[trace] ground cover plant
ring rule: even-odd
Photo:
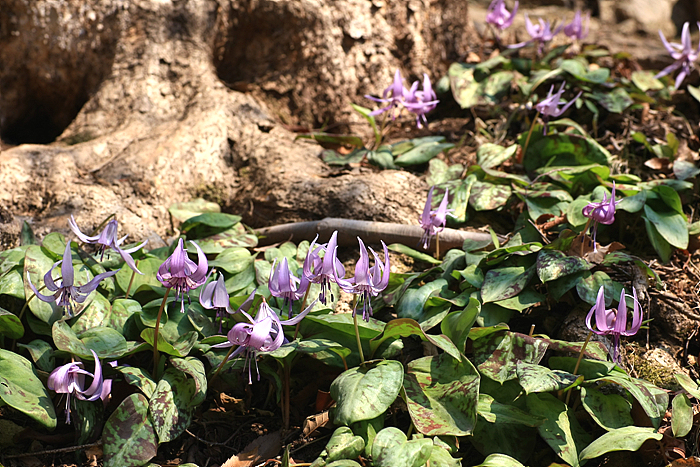
[[[496,54],[475,64],[454,63],[434,88],[427,74],[407,88],[400,72],[380,96],[353,106],[371,126],[372,139],[319,132],[303,135],[327,146],[320,155],[328,165],[361,164],[379,169],[423,171],[430,186],[420,223],[425,236],[411,246],[386,241],[369,246],[360,238],[349,260],[338,247],[338,235],[259,248],[257,235],[241,224],[241,218],[201,199],[169,207],[180,235],[167,247],[150,249],[147,243],[128,245],[113,217],[96,226],[80,226],[71,218],[69,234],[54,232],[37,242],[27,224],[19,248],[0,252],[0,392],[4,429],[12,436],[30,436],[52,444],[75,445],[75,463],[98,457],[90,449],[101,450],[104,465],[209,465],[197,447],[226,465],[399,466],[601,465],[620,451],[643,451],[653,466],[693,454],[700,386],[694,373],[676,373],[671,388],[638,376],[625,358],[630,339],[655,323],[648,318],[649,296],[665,286],[655,266],[692,255],[690,240],[700,232],[692,205],[697,203],[695,148],[681,148],[678,135],[631,131],[614,154],[606,147],[611,127],[652,107],[671,116],[673,99],[697,59],[684,26],[681,45],[667,44],[675,63],[661,72],[621,67],[626,59],[592,45],[581,45],[587,30],[580,12],[569,25],[527,21],[530,40],[510,45],[495,35]],[[424,132],[442,104],[503,123],[484,130],[473,162],[452,159],[462,143],[437,134],[395,141],[390,130],[405,117]],[[561,322],[560,303],[583,310],[585,334],[578,340],[551,338],[544,314]],[[461,248],[440,251],[440,234],[447,228],[485,220],[491,225],[489,240],[466,240]],[[487,20],[500,32],[511,26],[516,9],[495,0]],[[392,258],[415,259],[412,269],[392,273]],[[73,427],[68,439],[49,437],[63,424]],[[551,48],[549,42],[562,31],[571,42]],[[23,454],[13,452],[0,461],[12,466]],[[700,91],[686,83],[688,94],[700,97]],[[230,428],[233,413],[241,427]]]

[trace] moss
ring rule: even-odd
[[[208,201],[213,202],[221,206],[226,205],[229,200],[227,190],[219,185],[215,184],[202,184],[192,188],[192,193],[195,198],[202,198]]]
[[[669,390],[678,390],[680,387],[674,377],[674,371],[670,368],[653,359],[649,359],[646,355],[628,354],[627,358],[629,366],[634,368],[637,378],[646,380],[658,387]]]

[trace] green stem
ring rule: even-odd
[[[304,310],[306,306],[307,300],[311,286],[311,284],[309,284],[303,298],[301,307],[301,311],[303,311]],[[300,326],[301,321],[295,326],[294,340],[296,340],[299,332]]]
[[[357,313],[353,311],[353,315],[354,325],[355,331],[359,354],[360,356],[361,365],[365,363],[365,361],[362,346],[360,337],[359,332],[359,328],[358,324]]]
[[[218,375],[229,358],[235,349],[236,347],[232,346],[223,360],[213,375],[209,380],[209,386],[213,382]]]
[[[126,291],[125,298],[126,299],[128,299],[130,291],[131,288],[135,277],[136,271],[134,270],[132,270],[132,275]],[[135,265],[136,269],[138,269],[139,260],[136,260]]]
[[[574,369],[572,374],[576,375],[583,357],[586,348],[589,341],[592,336],[593,332],[590,330],[582,346]],[[571,393],[571,389],[568,389],[565,404],[568,405],[570,398]]]
[[[290,366],[286,360],[282,361],[283,369],[283,423],[283,427],[286,432],[289,429],[290,419]]]
[[[440,249],[439,236],[439,232],[437,232],[436,235],[436,249],[435,258],[439,260],[440,256]]]
[[[158,313],[155,327],[153,349],[154,352],[153,357],[154,361],[153,366],[153,372],[152,374],[155,379],[157,371],[158,363],[158,345],[159,327],[163,311],[165,307],[168,296],[171,288],[167,288],[160,307]]]
[[[538,110],[537,114],[533,120],[526,138],[525,145],[524,145],[522,154],[523,158],[525,157],[529,143],[535,125],[540,114]]]

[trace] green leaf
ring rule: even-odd
[[[594,388],[588,387],[581,387],[581,401],[584,408],[601,427],[609,431],[613,430],[634,424],[631,414],[632,405],[628,400],[618,394],[611,393],[605,394]]]
[[[589,441],[589,436],[579,424],[572,411],[562,402],[549,393],[536,393],[526,396],[527,407],[532,414],[547,418],[538,428],[539,434],[564,461],[575,467],[579,466],[578,453]]]
[[[111,314],[111,306],[109,301],[105,297],[98,293],[96,293],[92,301],[84,310],[77,319],[74,319],[71,327],[75,333],[79,333],[95,327],[101,326],[109,322],[109,318]]]
[[[0,276],[0,294],[8,295],[14,297],[24,300],[25,298],[24,282],[22,276],[22,272],[21,268],[17,268],[8,271],[4,274]]]
[[[693,96],[697,101],[700,102],[700,88],[695,87],[691,85],[687,85],[689,86],[687,88],[692,97]]]
[[[511,457],[504,454],[497,454],[490,454],[484,461],[476,467],[524,467],[524,465],[519,462]]]
[[[116,299],[112,304],[112,308],[109,317],[108,325],[120,333],[124,334],[126,323],[136,313],[141,312],[142,308],[140,303],[131,299]]]
[[[25,279],[25,296],[28,297],[28,306],[33,315],[45,323],[50,325],[62,316],[63,310],[56,307],[54,302],[49,303],[41,301],[35,297],[33,299],[34,293],[26,281],[31,281],[37,289],[44,287],[44,276],[52,267],[54,263],[53,259],[48,257],[39,246],[34,245],[27,247],[24,262],[24,267],[23,276]],[[45,295],[50,292],[45,289],[39,291]]]
[[[481,291],[482,302],[484,303],[502,300],[510,298],[521,292],[527,285],[535,274],[536,270],[534,266],[527,268],[523,266],[515,266],[511,267],[503,267],[489,270],[485,275]]]
[[[47,372],[51,372],[55,367],[53,355],[53,349],[49,343],[40,339],[36,339],[27,344],[17,343],[18,347],[27,349],[32,359],[40,370]]]
[[[229,229],[241,221],[240,216],[217,212],[207,212],[186,220],[181,224],[180,229],[183,234],[187,234],[187,239],[194,239],[206,237]]]
[[[418,320],[422,320],[424,313],[424,306],[429,297],[433,295],[438,294],[441,289],[447,286],[447,281],[444,279],[436,279],[425,284],[417,289],[413,288],[407,290],[399,300],[396,307],[397,315],[400,318],[408,318]]]
[[[395,164],[394,157],[390,150],[385,146],[383,146],[373,151],[367,151],[367,161],[372,164],[383,169],[397,169],[397,165]]]
[[[680,180],[685,180],[697,176],[700,172],[700,168],[697,167],[695,163],[683,160],[675,160],[673,164],[673,171],[676,178]]]
[[[654,225],[649,219],[642,217],[645,223],[645,226],[648,237],[652,246],[661,259],[663,263],[667,263],[670,259],[674,249],[664,238],[658,231]]]
[[[201,198],[197,198],[189,202],[175,203],[168,208],[170,215],[176,220],[182,222],[207,212],[220,212],[220,208],[218,204],[207,201]]]
[[[66,240],[63,234],[56,232],[50,232],[42,241],[42,247],[46,250],[52,254],[57,258],[62,258],[65,250],[66,244]]]
[[[618,87],[609,92],[603,92],[595,91],[589,95],[591,98],[596,101],[604,108],[608,111],[614,113],[621,113],[634,103],[634,102],[625,89]]]
[[[120,289],[126,293],[128,287],[133,275],[133,282],[129,293],[133,295],[141,286],[146,285],[154,287],[162,287],[162,284],[156,279],[156,274],[163,261],[155,257],[146,257],[138,261],[138,268],[144,275],[134,274],[134,271],[125,263],[115,276],[116,281]]]
[[[337,403],[334,415],[334,424],[349,425],[357,421],[373,419],[386,411],[396,398],[403,383],[403,366],[397,361],[386,360],[378,363],[367,363],[363,366],[350,369],[344,372],[335,379],[330,388],[331,396]]]
[[[408,441],[406,436],[400,429],[393,427],[382,429],[376,436],[371,450],[372,454],[373,464],[377,467],[419,467],[424,466],[429,459],[433,449],[433,442],[429,439],[416,439]]]
[[[483,375],[501,383],[517,377],[516,365],[519,361],[536,364],[543,358],[548,346],[546,341],[517,333],[499,331],[483,337],[474,339],[473,345],[474,359],[477,366]]]
[[[565,276],[590,269],[594,266],[591,263],[581,258],[573,256],[566,256],[563,252],[556,250],[543,249],[539,252],[537,260],[537,272],[538,276],[543,283],[555,280]]]
[[[612,302],[614,293],[613,282],[605,272],[601,271],[596,271],[592,274],[588,273],[584,273],[583,278],[576,283],[576,289],[578,294],[581,299],[593,307],[596,302],[598,292],[601,286],[604,287],[605,303],[608,307]]]
[[[616,372],[594,381],[603,381],[620,385],[628,391],[639,403],[652,422],[653,426],[659,427],[668,406],[668,394],[662,390],[647,382],[642,380],[632,378],[626,375],[620,375]]]
[[[144,393],[147,398],[151,398],[156,389],[156,383],[142,368],[127,366],[119,366],[114,369],[118,371],[124,376],[124,380],[129,384],[136,387]]]
[[[457,63],[453,63],[448,70],[448,74],[450,81],[450,85],[455,101],[463,108],[469,108],[478,105],[491,104],[495,104],[499,102],[501,97],[509,91],[513,79],[515,75],[512,71],[501,71],[493,73],[475,73],[476,66],[472,65]]]
[[[0,307],[0,334],[7,336],[8,338],[16,340],[24,336],[24,328],[18,316]]]
[[[655,78],[655,73],[651,71],[647,70],[639,70],[632,72],[631,77],[632,82],[643,92],[645,92],[648,90],[660,90],[664,88],[663,83],[659,79]]]
[[[645,427],[628,426],[610,431],[595,440],[579,453],[579,460],[583,461],[596,458],[609,452],[618,451],[637,451],[645,441],[652,439],[661,440],[663,436],[659,433],[655,433],[653,428]]]
[[[145,464],[156,455],[157,445],[154,429],[148,418],[148,400],[141,394],[136,393],[126,398],[112,414],[107,421],[104,428],[102,438],[105,459],[104,463],[105,467],[141,466]]]
[[[351,164],[358,164],[363,160],[369,151],[366,149],[356,149],[347,154],[341,154],[331,149],[326,149],[321,152],[321,159],[327,164],[333,166],[343,166]]]
[[[87,349],[93,349],[100,359],[111,360],[122,358],[128,351],[128,346],[126,340],[123,335],[114,329],[104,326],[101,326],[88,329],[77,336]],[[83,357],[88,357],[88,355],[80,355]]]
[[[530,427],[535,427],[542,424],[545,419],[535,416],[516,407],[496,401],[493,397],[487,394],[480,393],[478,403],[478,414],[484,418],[488,423],[505,424],[513,424],[522,425]]]
[[[56,321],[52,327],[52,337],[55,345],[58,350],[61,350],[73,355],[79,356],[83,358],[92,358],[92,355],[88,349],[75,333],[68,325],[65,321]]]
[[[681,249],[687,249],[689,240],[687,221],[685,220],[683,215],[676,212],[658,212],[654,210],[646,203],[644,207],[645,218],[653,224],[659,234],[671,245]]]
[[[354,435],[352,430],[348,427],[343,426],[336,428],[326,446],[317,460],[313,465],[325,465],[334,461],[357,458],[365,448],[365,440],[360,436]]]
[[[479,314],[481,307],[480,302],[475,298],[470,298],[467,306],[462,310],[449,313],[441,322],[441,332],[451,340],[460,352],[464,352],[469,333]]]
[[[676,373],[674,376],[679,385],[685,390],[693,397],[700,400],[700,385],[688,376],[682,373]]]
[[[476,422],[478,397],[480,378],[478,371],[466,358],[455,359],[447,354],[436,356],[426,357],[415,360],[410,363],[403,382],[405,401],[412,420],[417,430],[427,436],[449,435],[454,436],[466,436],[471,434]]]
[[[602,67],[590,71],[584,64],[577,60],[571,59],[561,61],[560,68],[564,70],[579,80],[591,83],[600,84],[606,82],[610,75],[610,69]]]
[[[388,339],[395,339],[401,337],[418,336],[421,340],[428,341],[432,343],[446,352],[456,359],[460,359],[460,352],[451,341],[443,336],[430,335],[425,333],[417,321],[412,319],[404,318],[390,320],[386,325],[381,335],[376,337],[370,341],[370,347],[373,353],[379,348],[382,343]]]
[[[437,155],[454,147],[454,144],[450,143],[441,143],[433,141],[434,142],[423,143],[404,153],[397,157],[394,161],[395,165],[401,167],[405,167],[413,165],[418,165],[426,163]]]
[[[247,248],[237,247],[233,248],[228,248],[224,250],[216,256],[216,259],[209,262],[209,266],[218,268],[223,270],[230,274],[234,275],[240,273],[252,263],[255,259]]]
[[[519,382],[526,394],[533,393],[566,390],[583,382],[583,376],[578,376],[559,370],[552,370],[540,365],[522,362],[516,362],[516,371]]]
[[[170,358],[170,361],[174,368],[192,377],[195,387],[195,393],[190,402],[189,403],[191,407],[195,407],[202,403],[205,400],[207,387],[207,381],[206,372],[203,364],[199,359],[192,357],[187,357],[183,359],[179,358]]]
[[[57,419],[50,395],[38,377],[30,361],[15,353],[0,348],[0,399],[7,405],[28,416],[48,429],[53,430],[56,426]]]
[[[149,402],[149,417],[158,436],[159,443],[172,441],[182,434],[189,426],[192,420],[191,400],[194,394],[194,383],[188,380],[186,374],[173,368],[168,368],[159,382]]]
[[[496,167],[514,156],[517,150],[518,146],[516,143],[507,148],[491,143],[483,143],[477,150],[477,164],[483,168],[491,168]]]
[[[440,264],[443,262],[437,259],[430,255],[418,251],[399,243],[393,243],[395,244],[388,245],[388,249],[395,252],[403,254],[415,259],[433,264]]]
[[[680,393],[675,396],[672,401],[672,413],[671,424],[673,433],[676,438],[681,438],[687,435],[693,427],[693,405],[685,394]]]
[[[252,248],[257,246],[258,242],[257,236],[248,232],[242,224],[236,223],[232,228],[198,240],[197,243],[205,254],[211,254],[219,253],[228,248],[235,247],[239,247]],[[188,246],[189,253],[195,253],[193,246]]]
[[[640,211],[642,209],[646,202],[647,197],[646,190],[641,190],[636,194],[631,196],[627,196],[622,199],[616,207],[618,209],[633,213]]]
[[[601,146],[595,140],[580,136],[562,133],[557,133],[542,137],[529,146],[523,162],[526,171],[531,172],[541,168],[552,167],[598,164],[607,166],[611,154]]]
[[[507,201],[510,197],[512,192],[510,186],[495,184],[487,182],[476,181],[472,184],[469,199],[470,204],[476,211],[493,210],[505,205]]]

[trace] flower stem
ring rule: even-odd
[[[575,375],[578,370],[584,354],[586,348],[589,341],[592,336],[593,332],[590,330],[581,348],[573,373]],[[565,404],[568,405],[570,398],[571,393],[571,389],[568,389]]]
[[[283,428],[286,432],[289,428],[290,418],[290,367],[289,363],[284,359],[282,363],[283,369],[283,376],[282,380],[283,386],[283,399],[282,403],[283,407]]]
[[[311,284],[309,284],[305,293],[302,301],[301,310],[304,310],[306,306],[307,300],[311,286]],[[295,326],[294,340],[296,340],[299,332],[300,326],[301,321]]]
[[[223,360],[213,375],[209,380],[209,386],[213,382],[220,372],[225,364],[226,363],[236,347],[232,346]]]
[[[439,235],[439,231],[438,233],[437,231],[435,241],[436,239],[436,249],[435,258],[438,259],[440,258],[440,250]]]
[[[540,114],[538,110],[537,114],[533,120],[531,125],[523,148],[522,155],[523,159],[525,157],[526,153],[532,133],[534,129],[534,127]]]
[[[125,298],[126,299],[128,299],[130,291],[131,288],[135,277],[136,271],[134,270],[132,270],[132,275],[126,291]],[[139,260],[136,260],[135,264],[136,268],[137,270],[138,268]]]
[[[582,233],[581,246],[580,251],[580,255],[583,259],[584,253],[584,241],[591,223],[592,219],[589,218]]]
[[[360,337],[359,332],[359,328],[358,324],[357,313],[353,311],[353,316],[355,332],[357,341],[358,349],[360,357],[361,364],[364,364],[365,362],[362,346]]]
[[[153,374],[154,379],[156,374],[159,360],[158,355],[158,345],[159,327],[163,311],[165,307],[168,296],[171,288],[167,288],[160,307],[158,313],[155,327],[154,336],[153,349],[154,353],[153,360],[154,358],[153,369]]]

